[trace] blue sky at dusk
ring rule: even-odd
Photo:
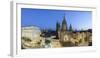
[[[69,26],[71,24],[74,30],[75,29],[79,30],[82,29],[87,29],[92,28],[92,12],[90,11],[80,11],[66,10],[54,10],[40,9],[36,9],[26,8],[22,8],[21,11],[21,26],[37,26],[44,29],[44,28],[49,29],[56,29],[56,22],[59,22],[61,24],[64,17],[65,16],[66,17],[67,25]]]

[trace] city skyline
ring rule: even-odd
[[[22,8],[21,11],[21,26],[37,26],[43,29],[45,28],[46,29],[51,29],[55,30],[56,28],[56,22],[59,22],[61,24],[64,17],[65,16],[68,27],[69,27],[70,23],[74,29],[75,31],[75,29],[79,30],[83,29],[84,30],[88,29],[92,29],[92,12],[90,11],[81,11],[67,10],[55,10],[41,9],[36,9],[26,8]]]

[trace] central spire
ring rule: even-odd
[[[67,31],[67,24],[65,16],[65,14],[62,22],[62,26],[61,30],[63,31]]]

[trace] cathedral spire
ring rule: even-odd
[[[57,32],[60,31],[60,23],[58,21],[56,24],[56,30]]]
[[[61,30],[63,31],[67,31],[67,24],[65,16],[65,14],[62,22],[62,26]]]
[[[73,31],[72,25],[70,23],[69,30],[69,31]]]

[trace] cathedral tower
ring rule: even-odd
[[[67,24],[65,16],[64,17],[62,22],[62,26],[61,31],[67,31]]]
[[[60,42],[64,42],[67,38],[68,40],[67,31],[67,24],[65,16],[64,16],[61,27],[60,36]]]
[[[60,23],[58,21],[56,24],[56,33],[57,31],[56,38],[59,39],[60,37]]]

